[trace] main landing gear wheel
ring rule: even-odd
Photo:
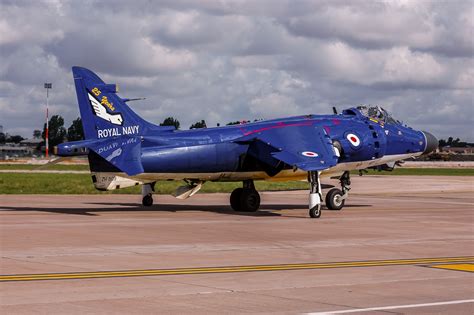
[[[151,183],[142,185],[142,205],[146,207],[152,206],[153,204],[153,197],[152,197],[154,190],[155,182]]]
[[[244,189],[240,197],[240,204],[241,208],[240,211],[247,212],[254,212],[258,210],[260,205],[260,198],[259,194],[256,190],[248,189]]]
[[[343,193],[340,189],[334,188],[333,187],[326,195],[325,199],[326,207],[330,210],[341,210],[345,204],[345,200],[343,198]]]
[[[142,205],[146,207],[152,206],[153,204],[153,199],[151,194],[149,195],[147,195],[143,197],[142,201]]]
[[[254,212],[258,210],[260,205],[260,195],[256,190],[254,186],[253,181],[249,180],[244,182],[244,188],[238,188],[233,191],[230,196],[230,202],[231,206],[234,211],[249,212]]]

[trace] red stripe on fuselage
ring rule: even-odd
[[[285,124],[281,122],[280,122],[275,125],[262,128],[250,131],[244,131],[242,127],[241,129],[244,133],[245,136],[256,133],[272,129],[285,128],[285,127],[302,126],[308,126],[312,125],[313,122],[309,122],[290,124]]]

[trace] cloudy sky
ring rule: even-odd
[[[416,1],[298,1],[294,0],[242,1],[223,0],[107,1],[34,1],[0,0],[0,123],[6,132],[31,137],[32,129],[40,129],[44,121],[45,92],[43,82],[53,82],[53,88],[50,99],[50,112],[65,117],[67,127],[79,115],[71,71],[73,65],[84,66],[98,73],[106,82],[119,84],[122,97],[147,97],[145,101],[131,103],[132,107],[149,121],[159,123],[169,115],[178,118],[184,128],[204,118],[209,126],[245,119],[283,117],[288,115],[330,113],[332,105],[340,109],[362,104],[378,104],[390,110],[396,118],[417,129],[428,130],[440,138],[451,136],[474,141],[473,123],[474,105],[474,68],[473,57],[474,1],[464,0]]]

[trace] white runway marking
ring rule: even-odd
[[[333,311],[320,312],[310,313],[306,313],[309,315],[338,314],[364,312],[372,311],[389,310],[408,308],[415,308],[435,306],[446,305],[461,304],[470,303],[474,303],[474,299],[470,299],[468,300],[459,300],[439,302],[428,303],[418,304],[414,304],[400,305],[380,307],[365,308],[353,309]]]

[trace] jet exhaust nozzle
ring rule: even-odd
[[[426,145],[425,149],[423,153],[424,155],[433,152],[438,148],[439,144],[438,140],[435,136],[428,132],[424,131],[422,131],[426,139]]]

